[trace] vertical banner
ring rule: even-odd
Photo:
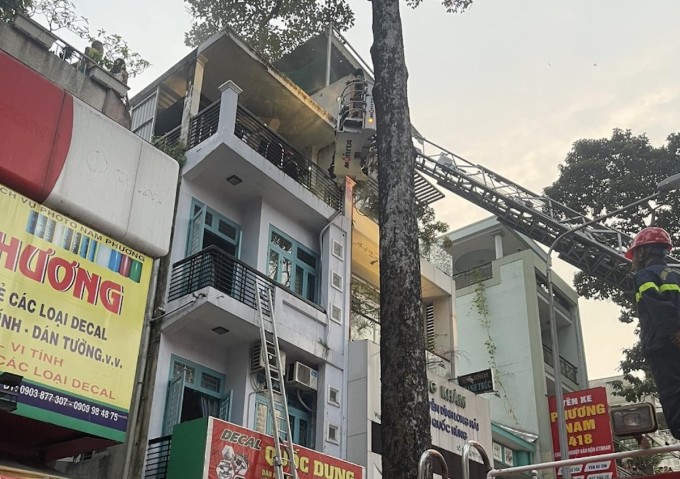
[[[18,409],[13,413],[118,441],[124,441],[152,265],[150,258],[9,189],[0,184],[0,340],[0,371],[24,377],[19,388]]]
[[[603,386],[564,394],[564,402],[569,458],[576,458],[606,454],[614,452],[606,390]],[[612,460],[599,461],[593,456],[593,461],[585,464],[572,466],[572,479],[616,479],[616,463]],[[555,397],[551,396],[549,400],[549,408],[555,461],[560,459],[556,404]]]
[[[272,437],[214,418],[210,418],[206,458],[208,458],[207,468],[202,479],[250,479],[275,478],[274,459],[276,455],[274,441]],[[363,467],[296,445],[294,460],[299,479],[363,479]],[[283,453],[284,457],[284,472],[290,471],[290,463],[287,453]]]

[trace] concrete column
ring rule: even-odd
[[[238,98],[242,90],[239,86],[234,83],[233,81],[229,80],[218,87],[221,93],[221,100],[219,117],[218,134],[234,134],[234,132],[236,121],[236,116],[238,104]]]
[[[199,54],[193,69],[193,75],[189,81],[184,103],[180,136],[180,141],[187,145],[190,127],[190,119],[199,112],[200,106],[200,101],[205,64],[207,63],[207,58]]]
[[[493,234],[495,242],[495,259],[499,259],[503,257],[503,246],[502,239],[504,235],[501,231],[498,231]]]

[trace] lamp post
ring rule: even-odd
[[[546,278],[548,285],[548,289],[550,317],[550,330],[552,346],[555,392],[559,445],[561,460],[569,459],[562,382],[562,376],[555,313],[555,306],[552,275],[552,264],[551,255],[559,241],[565,237],[590,225],[611,217],[631,208],[660,197],[667,193],[680,187],[680,174],[676,174],[657,183],[657,189],[655,193],[616,210],[576,226],[560,234],[553,242],[548,250],[546,264]],[[571,469],[562,467],[562,474],[564,479],[571,479]]]

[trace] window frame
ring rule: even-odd
[[[319,255],[274,226],[270,224],[268,236],[268,242],[266,263],[267,267],[267,276],[279,284],[309,301],[317,303],[319,296],[319,274],[321,259]],[[291,244],[291,249],[289,252],[272,241],[274,233]],[[291,263],[289,284],[285,284],[282,280],[284,259]],[[316,264],[313,268],[310,264],[299,258],[300,252],[314,258]],[[272,252],[278,255],[275,275],[272,274],[271,265]],[[298,268],[302,270],[302,284],[299,292],[296,288],[297,283],[296,275]],[[310,285],[310,275],[314,280],[313,285]],[[313,294],[310,299],[308,293]]]
[[[171,434],[174,426],[181,423],[182,411],[184,404],[184,391],[186,387],[204,395],[216,399],[218,403],[220,419],[229,420],[231,412],[231,405],[233,397],[233,390],[226,392],[226,375],[173,354],[171,356],[168,385],[166,389],[166,401],[164,407],[163,434]],[[219,391],[203,387],[200,382],[204,374],[208,375],[219,380]],[[178,363],[192,369],[194,375],[192,383],[186,380],[186,368],[179,374],[175,374],[175,368]]]
[[[195,390],[203,394],[209,395],[218,399],[224,398],[225,390],[226,376],[223,374],[211,369],[188,360],[176,355],[172,354],[170,363],[169,380],[171,380],[176,376],[174,373],[176,364],[180,364],[185,365],[194,369],[195,378],[193,383],[188,383],[185,378],[185,386]],[[202,387],[200,383],[203,374],[207,374],[220,380],[219,391]]]
[[[208,230],[209,232],[234,245],[235,252],[234,257],[240,258],[242,239],[242,229],[240,225],[193,197],[189,217],[189,224],[185,252],[185,258],[203,250],[203,242],[205,231]],[[219,221],[222,221],[235,230],[235,236],[231,237],[223,233],[219,229]],[[207,226],[206,219],[207,214],[212,215],[213,219],[211,224]],[[196,237],[194,237],[196,229],[200,224],[200,231]],[[198,242],[198,245],[193,244]]]

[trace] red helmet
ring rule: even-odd
[[[662,228],[658,227],[647,227],[640,231],[634,238],[632,243],[624,255],[627,259],[632,260],[634,251],[637,247],[650,244],[660,244],[666,246],[668,252],[673,248],[669,233]]]

